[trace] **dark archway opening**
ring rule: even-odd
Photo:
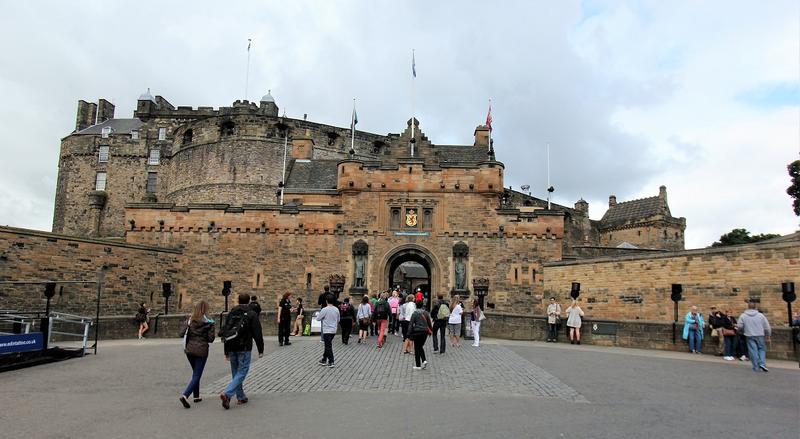
[[[431,303],[431,287],[432,281],[431,277],[432,271],[430,262],[426,256],[416,251],[407,251],[397,255],[390,260],[388,266],[388,282],[391,288],[399,287],[406,290],[409,294],[414,294],[418,288],[423,293],[423,307],[429,310]]]

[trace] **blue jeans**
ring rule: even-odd
[[[191,380],[182,394],[186,397],[193,393],[194,398],[199,398],[199,390],[200,380],[202,376],[207,359],[207,357],[200,357],[190,354],[186,354],[188,360],[191,366],[193,372]]]
[[[766,355],[765,340],[764,336],[746,336],[749,356],[751,361],[753,370],[756,371],[762,366],[766,367],[765,357]]]
[[[724,345],[723,356],[727,356],[731,357],[736,355],[736,344],[737,338],[734,334],[734,336],[724,336]]]
[[[251,361],[251,351],[243,351],[241,352],[230,352],[228,356],[231,368],[232,378],[231,382],[224,391],[224,394],[229,397],[233,396],[235,394],[239,401],[247,399],[243,389],[243,383],[248,373]]]
[[[700,331],[694,330],[689,330],[688,335],[688,339],[690,350],[693,352],[700,352],[702,347],[702,340]]]

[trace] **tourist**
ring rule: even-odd
[[[427,338],[432,332],[432,325],[431,318],[427,311],[422,308],[422,300],[416,303],[416,308],[412,313],[409,321],[408,338],[414,343],[415,365],[412,370],[418,370],[425,369],[428,363],[425,356],[424,347]]]
[[[566,323],[569,329],[569,335],[571,344],[581,344],[580,339],[580,330],[582,323],[582,317],[585,315],[583,311],[580,307],[577,299],[573,299],[571,304],[566,311],[567,321]]]
[[[449,306],[445,300],[443,295],[439,294],[437,297],[437,302],[432,309],[432,316],[435,316],[433,326],[433,335],[432,333],[433,349],[434,352],[439,352],[440,355],[446,352],[445,333],[449,318],[451,314]]]
[[[138,338],[139,340],[143,339],[144,334],[149,330],[149,324],[148,326],[149,318],[150,308],[148,308],[146,303],[142,302],[139,306],[135,319],[139,326],[138,331]]]
[[[192,313],[180,336],[184,338],[184,352],[192,369],[192,376],[186,388],[179,398],[183,406],[187,409],[191,407],[188,401],[189,396],[193,394],[193,402],[197,403],[202,401],[199,390],[200,388],[200,382],[209,352],[209,343],[213,343],[215,336],[214,321],[207,317],[209,306],[206,301],[202,300],[194,305]]]
[[[463,307],[460,302],[458,296],[456,296],[451,299],[450,305],[451,313],[448,319],[448,329],[451,345],[454,347],[460,347],[460,341],[462,322]]]
[[[705,325],[702,314],[698,312],[697,306],[692,306],[686,316],[683,331],[683,339],[688,341],[690,352],[698,354],[701,353],[703,334],[703,329]]]
[[[258,304],[258,300],[257,296],[253,295],[250,300],[251,300],[249,305],[252,310],[259,316],[261,315],[262,309],[259,303]]]
[[[353,323],[356,318],[355,308],[350,303],[350,298],[346,297],[342,303],[338,306],[340,314],[340,325],[342,329],[342,343],[346,345],[349,341],[350,336],[352,332]]]
[[[735,360],[737,339],[736,320],[732,315],[732,311],[729,309],[720,315],[718,322],[721,326],[719,330],[723,339],[723,359],[727,361],[731,361]]]
[[[388,324],[388,320],[391,313],[391,308],[388,302],[388,294],[383,293],[375,306],[374,315],[374,319],[378,336],[378,342],[377,346],[380,350],[384,343]]]
[[[424,303],[424,296],[420,288],[416,288],[415,299],[415,304],[416,302],[418,309],[420,306],[421,308]]]
[[[338,308],[334,306],[335,298],[331,295],[325,296],[325,306],[318,313],[316,320],[321,322],[321,333],[323,334],[324,350],[323,356],[318,365],[334,368],[334,357],[332,345],[332,341],[336,334],[337,328],[340,318],[340,313]]]
[[[277,314],[278,334],[279,346],[287,346],[291,345],[289,338],[291,323],[291,309],[292,311],[291,297],[292,293],[288,292],[283,294],[278,304]]]
[[[330,292],[330,287],[325,284],[323,292],[319,295],[318,300],[318,305],[320,310],[326,306],[327,301],[328,297],[333,295]],[[322,331],[320,331],[320,343],[324,343],[324,337]]]
[[[389,323],[389,332],[396,336],[398,335],[399,322],[398,321],[398,310],[400,302],[399,299],[399,294],[397,290],[393,290],[390,298],[389,296],[388,302],[391,308],[391,311]]]
[[[749,355],[753,371],[761,370],[765,372],[769,371],[766,365],[766,349],[765,340],[768,341],[771,335],[771,327],[766,317],[757,309],[755,300],[751,300],[748,304],[748,309],[740,315],[737,325],[737,329],[746,336]]]
[[[359,328],[359,336],[358,343],[365,342],[368,336],[371,321],[372,309],[369,301],[369,297],[365,294],[362,298],[362,300],[358,307],[357,317]]]
[[[263,356],[264,346],[261,326],[258,317],[249,307],[250,298],[248,294],[243,293],[238,296],[238,305],[232,309],[228,315],[224,326],[219,335],[223,338],[225,359],[230,362],[232,380],[220,396],[223,408],[230,409],[230,399],[235,393],[238,405],[246,404],[248,400],[243,389],[243,383],[248,373],[251,361],[251,353],[253,341],[255,341],[259,359]]]
[[[293,336],[298,336],[302,335],[303,331],[303,326],[305,314],[304,313],[303,299],[300,297],[298,297],[297,300],[298,303],[296,307],[296,317],[294,321],[294,326],[293,330],[291,334]]]
[[[370,296],[370,302],[373,315],[373,319],[371,319],[370,328],[370,336],[376,335],[377,323],[374,318],[374,314],[376,306],[378,302],[378,297],[377,293],[372,293]]]
[[[721,309],[714,305],[713,304],[710,308],[708,320],[708,326],[710,329],[710,335],[712,339],[712,344],[715,340],[717,344],[717,356],[723,356],[724,346],[724,337],[721,330],[723,326],[725,316]]]
[[[409,337],[409,331],[410,319],[416,309],[416,305],[414,299],[414,295],[409,294],[406,298],[406,302],[402,306],[400,310],[401,328],[404,343],[403,344],[403,353],[410,354],[412,346],[412,341]]]
[[[560,304],[557,302],[555,297],[550,297],[550,302],[547,308],[548,328],[548,333],[547,342],[557,342],[557,329],[559,323],[562,310]]]
[[[485,318],[483,312],[477,299],[474,299],[472,304],[471,317],[471,327],[473,335],[474,340],[472,346],[475,347],[479,347],[480,343],[480,331],[481,323]]]

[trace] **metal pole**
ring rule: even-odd
[[[674,302],[674,319],[672,327],[672,341],[674,345],[676,342],[676,329],[678,318],[678,301]]]
[[[288,127],[287,125],[285,132],[284,152],[283,163],[283,167],[281,185],[280,192],[281,190],[280,197],[280,204],[283,205],[284,203],[284,191],[286,184],[285,178],[286,168],[287,153],[288,143]],[[285,108],[284,110],[284,117],[285,115]]]
[[[105,264],[101,266],[101,267],[96,284],[97,289],[96,304],[95,332],[94,354],[97,355],[99,336],[100,301],[102,288],[107,268]]]

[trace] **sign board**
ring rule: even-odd
[[[396,236],[429,236],[431,232],[423,232],[406,231],[402,232],[394,232],[395,237]]]
[[[595,322],[591,324],[592,334],[601,335],[617,335],[617,323],[609,323]]]
[[[12,353],[39,350],[43,349],[43,334],[40,332],[33,332],[35,333],[6,335],[0,335],[0,354]]]

